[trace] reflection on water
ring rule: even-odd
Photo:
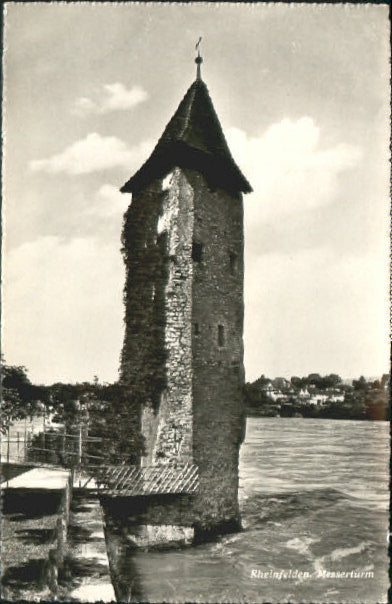
[[[126,600],[132,590],[132,599],[153,601],[248,602],[316,601],[321,602],[352,601],[374,602],[385,601],[388,582],[387,567],[389,424],[382,422],[371,422],[277,418],[253,418],[248,420],[246,440],[242,448],[240,463],[240,498],[244,531],[221,539],[217,542],[175,551],[125,554],[111,564],[115,571],[116,593]]]

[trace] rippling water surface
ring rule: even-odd
[[[372,422],[278,418],[250,418],[247,423],[246,440],[241,449],[240,472],[240,499],[244,532],[225,537],[217,542],[172,552],[140,553],[123,566],[129,569],[129,577],[123,576],[135,587],[140,599],[153,601],[246,602],[364,602],[368,603],[385,602],[388,584],[387,569],[389,426],[386,422]],[[337,577],[332,575],[343,571],[354,576]]]

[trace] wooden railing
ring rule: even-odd
[[[32,433],[26,430],[22,433],[16,432],[15,437],[10,437],[10,431],[2,441],[2,463],[19,464],[35,467],[58,468],[65,468],[72,469],[74,473],[75,485],[112,496],[132,496],[162,494],[177,494],[181,493],[190,494],[196,492],[198,487],[198,466],[191,463],[184,464],[162,465],[140,467],[128,465],[119,457],[117,465],[106,465],[105,451],[97,446],[98,455],[86,452],[86,446],[89,442],[95,446],[100,445],[101,439],[96,437],[82,436],[82,431],[78,434],[67,434],[63,431]]]

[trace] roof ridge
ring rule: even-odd
[[[189,123],[190,117],[195,96],[196,92],[196,85],[195,85],[198,81],[197,79],[191,86],[189,90],[191,90],[191,97],[189,103],[187,114],[184,121],[184,126],[180,135],[181,137],[184,135]]]

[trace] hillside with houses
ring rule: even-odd
[[[245,385],[245,397],[248,416],[273,416],[373,420],[384,420],[390,417],[389,401],[390,383],[389,375],[385,374],[378,379],[371,379],[367,380],[362,376],[356,380],[345,381],[335,373],[323,377],[313,372],[306,377],[293,376],[290,380],[283,377],[271,379],[263,375],[255,381]]]

